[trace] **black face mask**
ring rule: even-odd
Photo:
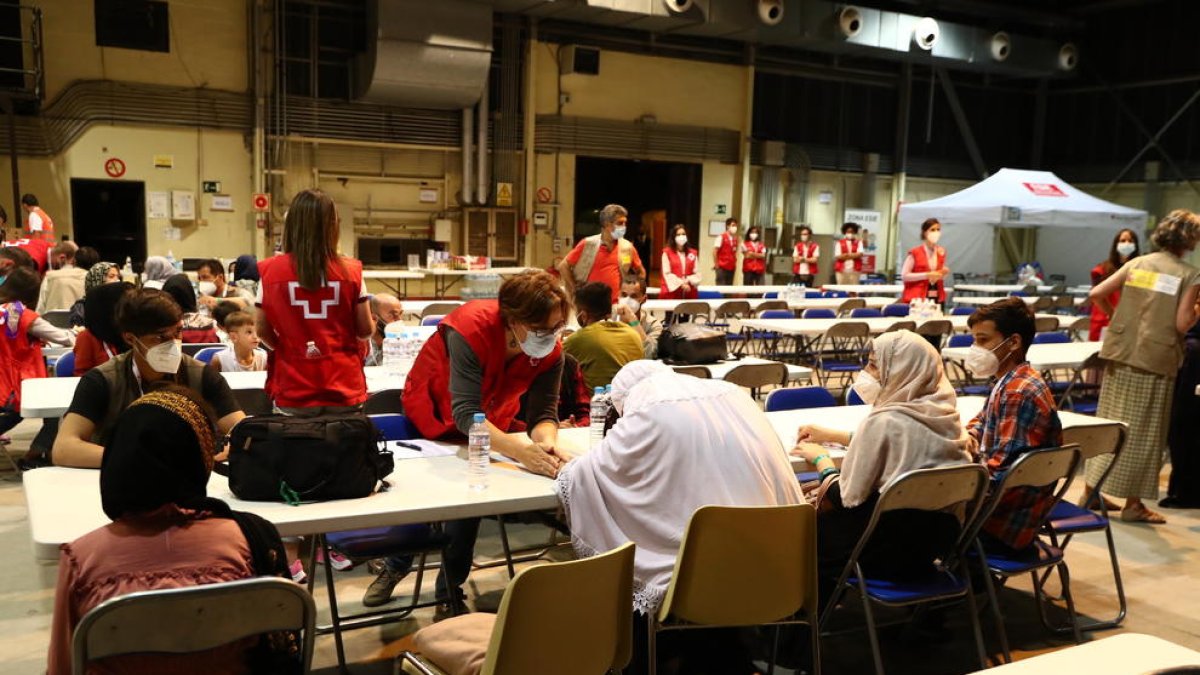
[[[381,335],[385,334],[385,329],[387,324],[384,321],[376,319],[376,326],[377,332]]]

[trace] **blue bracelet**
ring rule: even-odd
[[[831,467],[821,471],[819,475],[820,480],[824,480],[831,475],[839,474],[841,470],[835,467]]]

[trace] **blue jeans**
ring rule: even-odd
[[[445,602],[451,599],[450,587],[454,589],[454,599],[461,600],[464,596],[461,586],[466,582],[473,562],[474,548],[480,523],[480,518],[446,521],[442,527],[450,539],[444,554],[444,567],[437,577],[436,586],[436,598],[440,601]],[[408,573],[413,563],[414,555],[385,557],[385,564],[389,571]],[[450,578],[446,579],[447,573]]]

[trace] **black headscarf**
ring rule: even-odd
[[[113,282],[94,287],[86,293],[84,300],[84,325],[95,337],[122,353],[130,349],[123,339],[115,320],[117,305],[124,294],[132,290],[132,285],[125,282]]]
[[[115,520],[127,515],[148,512],[167,504],[175,504],[187,508],[204,508],[207,500],[206,488],[213,465],[216,433],[210,417],[197,401],[195,395],[172,387],[151,392],[135,400],[119,417],[103,453],[100,480],[102,507],[108,517]]]
[[[247,280],[258,282],[260,281],[260,277],[255,256],[250,254],[244,254],[237,257],[235,261],[234,276],[234,281]]]
[[[162,290],[170,294],[185,314],[197,313],[197,299],[191,280],[184,274],[177,274],[167,279],[163,285]]]

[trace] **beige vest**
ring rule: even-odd
[[[1185,291],[1197,282],[1198,270],[1175,256],[1164,252],[1157,252],[1133,259],[1129,264],[1128,275],[1121,291],[1121,297],[1105,336],[1101,354],[1102,358],[1167,377],[1174,377],[1182,363],[1184,353],[1182,336],[1176,329],[1177,308]]]

